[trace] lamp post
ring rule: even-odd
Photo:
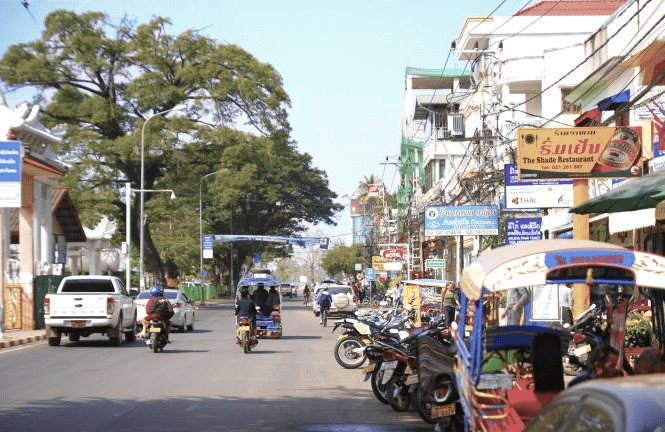
[[[199,274],[200,280],[201,300],[203,304],[205,303],[204,294],[204,288],[203,265],[203,242],[202,219],[202,188],[203,180],[208,177],[219,173],[227,171],[227,169],[223,169],[218,171],[207,174],[202,177],[200,182],[199,193],[199,211],[200,233],[200,272]],[[233,265],[231,261],[231,285],[233,282]],[[231,260],[234,258],[231,252]]]
[[[155,113],[146,119],[142,127],[141,138],[141,160],[140,197],[140,239],[139,264],[140,286],[142,292],[145,288],[145,284],[143,272],[144,262],[144,216],[144,179],[145,175],[144,162],[144,139],[145,127],[150,120],[156,116],[170,112],[187,108],[184,106],[177,106],[170,109]]]
[[[174,191],[170,189],[148,190],[132,189],[130,181],[125,183],[126,199],[126,253],[125,257],[126,273],[126,286],[128,290],[131,288],[131,266],[130,264],[131,250],[131,192],[171,192],[171,199],[175,200],[175,195]],[[140,284],[142,291],[145,284]]]

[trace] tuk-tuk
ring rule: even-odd
[[[253,299],[254,297],[254,292],[261,283],[267,291],[273,286],[279,295],[280,300],[279,305],[275,306],[269,311],[262,309],[261,305],[257,305],[256,324],[256,334],[261,337],[280,338],[283,332],[283,327],[281,309],[282,299],[280,291],[280,282],[279,278],[268,270],[257,269],[245,273],[238,283],[236,294],[236,302],[240,297],[241,290],[246,288]]]
[[[483,252],[462,273],[459,322],[455,337],[458,357],[455,367],[455,380],[463,419],[458,419],[466,431],[522,431],[528,421],[564,388],[563,357],[567,350],[569,335],[561,325],[552,325],[560,311],[558,290],[559,284],[587,284],[593,296],[596,288],[601,287],[607,305],[608,327],[612,345],[621,353],[618,364],[622,362],[626,314],[629,302],[640,294],[648,296],[651,304],[653,330],[662,349],[663,339],[663,290],[665,286],[665,258],[602,242],[556,239],[533,241],[501,247]],[[502,296],[509,289],[528,288],[531,292],[529,313],[516,325],[506,325],[497,318]]]

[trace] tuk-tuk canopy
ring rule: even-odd
[[[545,285],[549,283],[601,283],[635,285],[652,288],[665,289],[665,258],[657,255],[635,251],[612,244],[588,240],[551,239],[531,241],[501,247],[482,252],[473,263],[464,269],[460,285],[466,296],[475,300],[479,299],[483,287],[490,292],[496,292],[514,288]]]

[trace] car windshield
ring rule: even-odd
[[[352,292],[351,288],[339,287],[331,287],[330,286],[329,291],[331,295],[342,294],[351,294]]]
[[[173,291],[167,291],[163,294],[166,299],[176,299],[177,297],[177,292]],[[149,299],[151,296],[150,291],[142,291],[137,297],[137,299]]]

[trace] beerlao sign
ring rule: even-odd
[[[520,180],[620,177],[636,177],[641,175],[642,159],[642,127],[614,127],[547,128],[541,129],[521,128],[517,129],[517,162]]]

